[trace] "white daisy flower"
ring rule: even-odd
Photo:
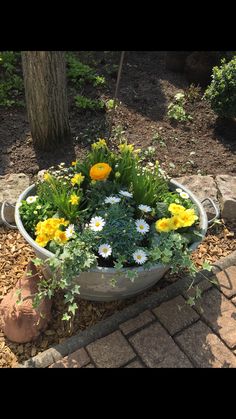
[[[106,258],[111,255],[112,251],[112,249],[110,245],[105,243],[105,244],[100,245],[98,249],[98,251],[99,255],[100,255],[105,258]]]
[[[18,202],[20,203],[16,203],[16,208],[18,209],[22,206],[22,202]]]
[[[96,216],[92,218],[89,225],[90,229],[94,231],[101,231],[103,228],[105,224],[105,220],[101,217],[100,216]]]
[[[180,195],[180,197],[184,199],[188,199],[189,197],[189,195],[187,193],[183,192],[181,192]]]
[[[109,196],[111,197],[106,197],[105,201],[103,202],[111,204],[115,204],[121,201],[121,198],[114,196]]]
[[[140,204],[138,207],[140,210],[146,213],[153,211],[152,210],[152,208],[151,207],[146,205]]]
[[[38,196],[30,196],[26,198],[26,200],[27,204],[29,204],[33,203],[37,200]]]
[[[132,255],[134,260],[139,264],[142,264],[146,262],[147,258],[147,257],[146,253],[142,250],[136,250]]]
[[[176,192],[180,194],[181,193],[183,192],[181,188],[177,188],[176,191]]]
[[[73,237],[75,233],[74,224],[70,224],[65,231],[65,234],[68,239],[72,238]]]
[[[129,191],[120,190],[119,193],[121,195],[128,198],[132,198],[133,196],[133,194],[128,192]]]
[[[139,220],[135,220],[137,221],[135,222],[137,231],[141,233],[142,234],[144,234],[148,232],[150,228],[150,226],[144,221],[146,220],[140,219]]]

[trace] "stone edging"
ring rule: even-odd
[[[147,309],[152,309],[163,302],[175,297],[187,289],[193,280],[191,276],[186,276],[175,282],[164,289],[147,297],[140,301],[129,306],[107,318],[99,322],[93,326],[67,339],[62,343],[55,346],[29,359],[23,363],[17,365],[17,368],[45,368],[73,352],[81,348],[86,346],[90,343],[111,333],[116,330],[120,324],[136,316]],[[201,273],[197,274],[194,280],[195,285],[205,278],[200,274],[203,273],[205,277],[210,278],[218,272],[236,264],[236,250],[229,255],[214,263],[212,272],[202,270]]]

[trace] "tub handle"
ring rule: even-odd
[[[206,198],[201,201],[201,205],[202,204],[207,201],[211,202],[210,203],[213,207],[215,211],[215,215],[216,214],[212,219],[208,220],[208,226],[212,224],[215,220],[219,218],[220,214],[220,212],[215,203],[212,199],[207,197],[208,198]]]
[[[17,226],[15,225],[10,224],[5,218],[4,209],[5,211],[5,206],[7,205],[13,208],[15,208],[15,206],[11,204],[6,201],[5,200],[2,204],[1,209],[1,216],[0,214],[1,219],[5,225],[12,229],[17,229]]]

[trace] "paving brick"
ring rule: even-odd
[[[127,321],[123,323],[119,326],[123,333],[126,335],[136,330],[141,328],[149,323],[155,319],[154,315],[148,310],[146,310],[134,318]]]
[[[213,288],[208,291],[202,295],[202,297],[194,307],[198,311],[200,315],[210,326],[222,339],[231,349],[236,345],[236,309],[235,305],[230,302],[218,289]]]
[[[80,368],[84,366],[90,362],[90,359],[84,348],[82,348],[65,357],[51,365],[49,368]]]
[[[136,356],[133,350],[129,344],[120,331],[116,331],[108,335],[93,342],[86,347],[95,364],[99,368],[118,368],[122,366],[130,361]]]
[[[160,324],[156,322],[137,333],[133,336],[129,338],[129,340],[143,361],[148,367],[153,368],[192,368],[192,365],[186,356],[179,348],[175,343],[171,337],[166,331]]]
[[[235,306],[236,304],[236,297],[233,297],[231,300],[231,301]]]
[[[214,334],[210,328],[206,324],[201,321],[199,321],[192,325],[183,331],[182,330],[181,334],[175,337],[175,340],[183,351],[187,354],[197,368],[226,368],[230,367],[235,368],[236,366],[236,357],[223,343],[216,334]]]
[[[190,297],[194,297],[196,294],[196,288],[198,287],[201,291],[202,293],[213,287],[213,283],[206,279],[204,279],[199,283],[188,290],[184,291],[183,293],[184,297],[188,299]]]
[[[198,320],[199,316],[188,304],[187,306],[186,300],[182,296],[178,296],[173,299],[163,303],[152,311],[155,313],[155,314],[160,321],[169,332],[172,336],[173,335],[187,326]]]
[[[125,366],[125,368],[144,368],[142,364],[138,361],[134,361]]]
[[[94,368],[96,367],[92,364],[90,363],[84,367],[82,368]]]
[[[230,298],[236,295],[236,266],[231,266],[225,270],[220,272],[216,275],[220,287],[220,291],[227,297]]]

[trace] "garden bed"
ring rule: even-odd
[[[236,123],[223,122],[219,120],[206,101],[201,100],[204,90],[190,90],[184,74],[171,72],[165,69],[164,52],[154,51],[149,52],[129,51],[125,55],[118,99],[121,103],[116,110],[113,128],[113,142],[117,143],[122,132],[129,142],[145,150],[149,159],[158,159],[171,176],[180,176],[184,174],[236,174]],[[86,83],[79,90],[69,80],[69,109],[73,140],[73,146],[66,146],[48,153],[36,152],[33,148],[25,108],[0,108],[0,147],[2,151],[0,158],[0,175],[12,172],[23,172],[33,177],[39,170],[64,161],[68,163],[85,154],[90,144],[99,137],[107,137],[109,127],[110,111],[94,111],[78,109],[75,105],[74,96],[79,93],[92,98],[96,97],[106,102],[114,96],[117,66],[120,56],[120,52],[75,52],[82,62],[90,65],[99,74],[106,77],[106,85],[95,88]],[[167,116],[167,108],[177,92],[184,92],[187,96],[186,111],[193,117],[192,121],[183,123],[177,122],[172,123]]]

